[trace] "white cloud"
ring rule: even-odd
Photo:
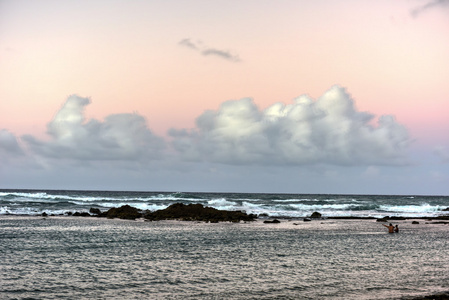
[[[69,97],[64,105],[48,125],[48,133],[52,139],[48,141],[41,141],[28,134],[22,137],[32,152],[48,158],[67,159],[91,161],[100,160],[147,160],[159,157],[165,146],[163,139],[154,135],[148,128],[144,118],[136,114],[118,114],[107,116],[103,122],[93,119],[86,122],[84,115],[84,107],[90,103],[89,99],[74,95]]]
[[[370,113],[357,111],[351,98],[342,87],[334,86],[315,101],[307,96],[301,96],[295,100],[293,104],[285,105],[278,102],[262,112],[250,99],[224,102],[217,111],[207,111],[197,118],[195,130],[172,130],[168,133],[173,137],[172,146],[187,160],[198,160],[229,164],[268,164],[295,165],[323,163],[341,165],[399,165],[408,163],[406,152],[411,140],[405,127],[395,121],[393,116],[381,116],[377,121],[377,126],[371,125],[374,118]]]

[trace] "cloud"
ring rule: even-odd
[[[305,95],[299,97],[291,104],[276,103],[262,111],[249,98],[224,102],[217,111],[206,111],[196,119],[196,128],[189,130],[170,129],[169,134],[172,138],[172,146],[184,159],[194,161],[204,161],[227,164],[244,165],[254,164],[261,165],[303,165],[314,164],[355,165],[402,165],[408,163],[407,150],[411,140],[406,128],[395,121],[394,117],[386,115],[377,119],[377,125],[372,125],[375,117],[369,113],[357,111],[351,98],[342,87],[334,86],[316,101]]]
[[[209,47],[204,45],[200,42],[194,42],[189,38],[187,38],[182,40],[177,44],[184,46],[197,51],[204,56],[216,56],[232,62],[239,62],[241,61],[238,55],[236,55],[227,50],[218,49]]]
[[[410,12],[413,17],[417,17],[421,14],[429,10],[439,8],[449,8],[449,0],[432,0],[434,1],[429,1],[425,4],[418,7],[417,7]]]
[[[30,135],[26,135],[21,138],[33,153],[47,158],[92,161],[115,160],[148,160],[158,158],[165,147],[163,139],[154,135],[147,127],[145,119],[137,114],[118,114],[107,116],[103,122],[94,119],[86,121],[84,115],[84,108],[90,103],[89,99],[74,95],[69,97],[65,103],[47,127],[47,132],[51,138],[49,141],[41,141]]]
[[[23,155],[23,152],[21,148],[18,143],[17,139],[12,133],[5,129],[1,129],[0,132],[0,153],[2,157],[8,156],[10,155],[15,156],[19,156]]]
[[[0,152],[5,157],[21,154],[37,164],[47,168],[56,162],[59,166],[65,162],[100,165],[114,161],[116,166],[123,167],[132,162],[137,166],[144,166],[148,163],[168,164],[173,170],[185,163],[205,163],[211,166],[216,163],[234,166],[287,166],[316,165],[359,166],[404,165],[409,162],[407,152],[411,140],[405,127],[397,122],[394,117],[386,115],[375,119],[373,115],[357,110],[350,95],[341,86],[334,86],[322,96],[315,100],[305,95],[298,97],[290,104],[276,103],[261,111],[250,98],[223,102],[218,110],[207,110],[197,118],[195,128],[169,129],[167,139],[156,135],[148,128],[145,117],[135,114],[115,114],[107,116],[104,120],[85,119],[85,108],[91,103],[90,99],[73,95],[69,97],[47,126],[48,139],[42,140],[30,135],[21,136],[24,147],[23,152],[15,136],[7,130],[0,130]]]

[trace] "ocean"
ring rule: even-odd
[[[447,213],[442,210],[449,207],[449,196],[420,196],[410,195],[406,196],[388,195],[342,195],[298,194],[203,193],[171,192],[129,192],[107,191],[17,190],[0,190],[0,215],[38,215],[43,213],[59,215],[69,212],[88,212],[90,208],[98,208],[102,211],[127,204],[140,209],[153,211],[166,208],[171,204],[181,202],[185,204],[196,203],[224,210],[239,210],[254,214],[264,214],[274,217],[305,217],[316,211],[328,217],[342,216],[367,217],[399,216],[410,217],[432,217]]]
[[[420,219],[416,225],[411,219],[391,221],[399,225],[400,233],[389,234],[382,224],[373,219],[333,219],[325,217],[338,216],[369,217],[404,216],[412,218],[448,215],[449,197],[425,196],[325,195],[198,193],[1,190],[0,197],[0,299],[409,299],[413,297],[449,291],[449,223]],[[202,204],[220,209],[243,210],[249,213],[266,214],[266,218],[280,218],[280,224],[264,224],[263,219],[244,223],[216,223],[169,221],[152,222],[68,216],[67,212],[87,212],[92,207],[104,210],[126,204],[142,209],[157,210],[177,202]],[[301,219],[318,210],[325,218],[306,222]],[[44,211],[49,217],[41,217]]]

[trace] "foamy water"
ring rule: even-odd
[[[44,212],[48,214],[62,214],[75,211],[86,212],[92,207],[105,211],[112,207],[117,207],[128,204],[143,210],[153,211],[165,208],[174,203],[181,202],[186,204],[193,203],[199,203],[203,205],[226,210],[240,210],[255,214],[265,214],[275,217],[306,217],[316,210],[326,217],[342,216],[371,217],[395,216],[416,217],[429,217],[449,214],[445,209],[449,207],[449,196],[415,196],[363,195],[320,195],[266,194],[208,193],[132,192],[92,191],[50,191],[0,190],[0,215],[12,214],[17,215],[38,215]]]

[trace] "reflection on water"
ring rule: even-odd
[[[413,225],[409,222],[400,223],[401,233],[387,234],[384,227],[373,221],[335,221],[329,220],[309,222],[284,222],[280,224],[263,224],[259,222],[243,224],[212,224],[169,221],[159,222],[137,222],[100,219],[59,217],[46,219],[31,217],[0,217],[1,297],[59,299],[63,298],[190,299],[370,299],[384,299],[449,290],[449,262],[448,225]]]

